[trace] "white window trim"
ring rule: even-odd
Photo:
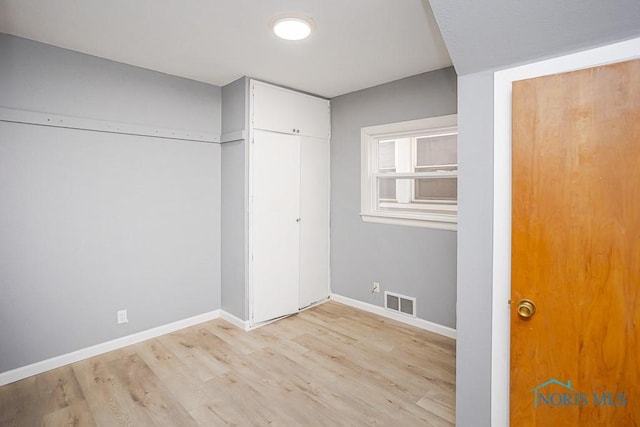
[[[455,215],[451,215],[431,213],[424,213],[420,214],[403,212],[383,211],[378,210],[376,206],[376,187],[374,177],[382,175],[376,171],[377,155],[377,146],[374,141],[389,137],[395,137],[423,132],[427,134],[441,132],[446,129],[457,128],[457,114],[365,127],[361,129],[361,210],[360,214],[363,221],[368,222],[399,225],[457,231],[457,207]],[[434,176],[431,172],[410,173],[412,178],[419,174]]]

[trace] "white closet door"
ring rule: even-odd
[[[252,322],[257,323],[293,313],[298,311],[299,291],[299,237],[300,199],[300,137],[257,130],[253,133],[252,154],[252,195],[250,232],[251,238],[251,267]]]
[[[329,141],[324,139],[301,137],[300,193],[301,218],[300,227],[300,309],[313,303],[327,298],[329,293]]]

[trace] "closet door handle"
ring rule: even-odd
[[[296,221],[297,222],[299,223],[301,220],[301,218],[297,218]]]

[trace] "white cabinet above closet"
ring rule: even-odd
[[[255,129],[267,130],[280,133],[287,133],[326,139],[330,138],[330,118],[329,101],[327,100],[286,89],[268,84],[252,80],[251,85],[252,108],[251,113],[251,127]]]

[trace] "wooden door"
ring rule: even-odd
[[[638,296],[640,285],[640,60],[516,82],[513,87],[512,290],[511,299],[511,426],[640,426],[640,306]],[[530,318],[523,318],[518,313],[519,302],[525,298],[534,302],[537,310]]]
[[[311,304],[327,298],[329,294],[329,141],[325,139],[301,137],[300,185],[300,272],[299,307],[303,308]]]
[[[253,323],[257,323],[298,312],[299,290],[299,238],[300,198],[300,138],[296,136],[256,130],[253,135],[251,164],[252,172],[250,214],[250,265],[251,319]]]

